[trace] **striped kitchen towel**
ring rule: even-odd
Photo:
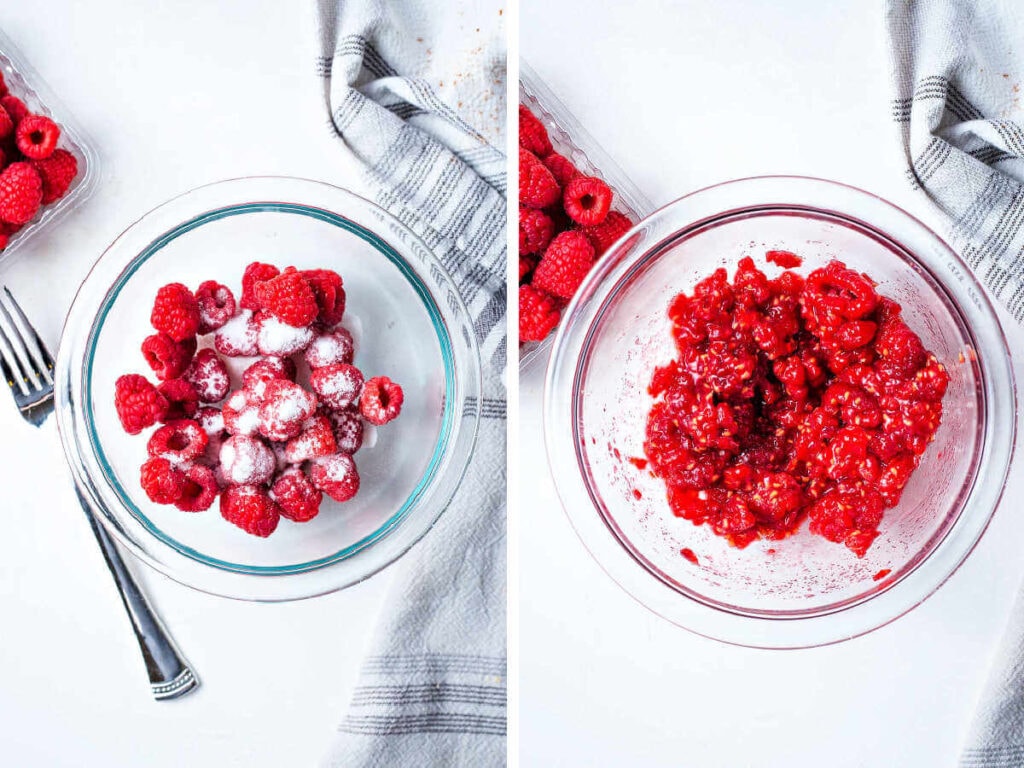
[[[909,183],[929,197],[948,218],[950,239],[981,280],[1018,321],[1024,320],[1024,115],[1020,101],[1024,84],[1024,4],[1007,0],[888,0],[887,17],[895,84],[893,116],[898,125],[907,159]],[[964,768],[1019,768],[1024,765],[1024,593],[1018,599],[976,711],[959,764]]]
[[[1018,321],[1024,320],[1024,116],[1021,106],[1024,79],[1024,4],[1007,0],[887,0],[887,19],[896,94],[892,107],[908,163],[907,176],[913,188],[921,190],[948,218],[950,240],[979,278]]]
[[[318,62],[332,132],[361,165],[378,202],[419,235],[450,271],[474,320],[484,369],[484,399],[477,447],[458,494],[433,530],[396,567],[399,571],[352,698],[324,764],[346,768],[376,766],[504,766],[506,761],[505,393],[501,378],[506,356],[506,267],[505,48],[500,5],[484,0],[439,4],[423,0],[318,0],[318,19],[322,54]]]

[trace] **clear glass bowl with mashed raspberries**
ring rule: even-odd
[[[98,156],[87,134],[11,40],[0,30],[0,176],[0,262],[7,259],[32,237],[51,227],[85,202],[95,189],[100,173]]]
[[[480,411],[480,368],[472,323],[446,270],[418,238],[384,211],[350,192],[322,183],[290,178],[243,178],[200,187],[154,209],[120,235],[96,263],[80,289],[66,321],[55,376],[58,425],[74,478],[110,533],[146,563],[182,583],[210,593],[248,600],[288,600],[323,594],[361,581],[400,557],[432,527],[458,487],[472,452]],[[375,375],[400,384],[399,402],[389,403]],[[350,445],[348,426],[357,426],[361,439]],[[192,456],[193,438],[200,438],[204,450]],[[194,291],[199,314],[189,312]]]
[[[912,609],[937,589],[970,554],[997,506],[1013,450],[1016,406],[1008,349],[997,317],[973,275],[948,246],[921,222],[872,194],[832,182],[799,177],[763,177],[720,184],[679,199],[639,223],[587,277],[555,337],[545,396],[545,432],[552,472],[566,512],[585,545],[611,577],[651,610],[689,630],[731,643],[766,648],[808,647],[847,639],[877,628]]]

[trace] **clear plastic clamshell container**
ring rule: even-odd
[[[11,94],[22,100],[30,112],[47,116],[60,126],[61,134],[58,146],[74,155],[78,163],[78,172],[64,196],[51,204],[44,205],[33,219],[12,236],[6,248],[0,252],[0,264],[9,259],[32,238],[38,233],[53,226],[70,212],[84,203],[95,189],[99,173],[99,163],[95,150],[84,132],[74,118],[8,37],[0,29],[0,70]]]
[[[580,171],[604,180],[614,192],[612,208],[628,216],[634,224],[654,211],[655,207],[627,176],[617,163],[609,156],[526,62],[520,62],[519,101],[538,117],[547,129],[554,150],[568,158]],[[520,344],[520,370],[526,370],[538,362],[542,363],[548,359],[554,332],[543,341]]]

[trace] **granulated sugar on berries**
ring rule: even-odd
[[[219,495],[221,517],[247,533],[264,538],[274,533],[281,517],[296,525],[317,518],[323,493],[340,504],[357,495],[361,479],[352,454],[373,442],[374,430],[367,430],[358,406],[367,378],[355,364],[358,318],[346,318],[342,276],[328,270],[304,271],[255,263],[247,266],[238,303],[230,287],[209,279],[194,292],[179,282],[162,287],[151,322],[181,349],[156,344],[152,335],[141,349],[150,371],[179,374],[156,386],[141,375],[128,373],[117,379],[114,404],[127,433],[136,434],[169,421],[149,442],[156,459],[148,457],[140,479],[150,500],[192,513],[208,510]],[[313,315],[310,294],[317,298],[317,314],[306,325],[290,325]],[[391,401],[402,405],[402,389],[395,383]],[[387,376],[373,376],[371,382],[390,381]],[[268,280],[276,281],[267,289],[259,287]]]

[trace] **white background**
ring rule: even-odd
[[[387,570],[364,584],[329,597],[287,605],[243,604],[199,594],[135,567],[148,592],[204,685],[180,701],[154,703],[130,625],[70,485],[52,419],[39,431],[22,422],[5,394],[0,393],[0,510],[4,523],[0,544],[0,763],[12,766],[311,766],[322,756],[340,720],[390,578]],[[3,2],[0,25],[94,138],[105,170],[97,194],[76,214],[0,268],[0,281],[12,288],[52,349],[56,348],[63,318],[79,282],[108,243],[137,217],[172,196],[206,182],[243,175],[287,173],[355,187],[356,177],[330,130],[316,71],[315,3],[244,0],[209,2]]]
[[[814,651],[778,653],[741,650],[699,639],[656,618],[620,591],[584,552],[559,507],[542,456],[538,371],[523,380],[521,531],[522,756],[524,765],[847,766],[952,766],[1024,567],[1019,551],[1024,524],[1013,504],[1023,489],[1018,476],[977,552],[938,594],[898,623],[853,642]],[[0,540],[0,733],[5,765],[312,765],[321,755],[346,701],[390,574],[331,597],[283,606],[248,605],[207,597],[145,573],[145,586],[205,684],[193,695],[174,703],[153,703],[129,625],[67,481],[52,422],[35,431],[0,404],[4,531]],[[714,181],[761,173],[812,173],[865,187],[933,221],[925,203],[907,188],[889,114],[889,83],[880,3],[843,2],[639,2],[612,4],[525,1],[521,11],[524,55],[649,196],[659,203]],[[155,3],[50,1],[42,11],[37,3],[5,3],[0,23],[95,138],[106,174],[94,199],[60,227],[0,269],[52,347],[76,286],[100,251],[130,222],[166,198],[205,182],[237,175],[280,173],[356,184],[327,126],[314,65],[313,2],[244,1]],[[1014,346],[1023,334],[1007,325]]]
[[[957,574],[924,605],[885,629],[837,646],[808,651],[774,652],[734,648],[692,635],[651,614],[618,588],[586,553],[562,512],[546,468],[542,438],[540,369],[521,380],[520,613],[522,765],[527,766],[684,766],[688,768],[908,766],[953,766],[1021,576],[1021,476],[1016,471],[1002,506],[978,548]],[[730,178],[773,173],[808,174],[842,181],[873,191],[938,225],[925,201],[909,189],[890,112],[890,89],[882,4],[859,0],[719,1],[604,3],[524,0],[521,10],[521,54],[656,205],[701,187]],[[1024,333],[1008,323],[1011,346],[1019,349]]]

